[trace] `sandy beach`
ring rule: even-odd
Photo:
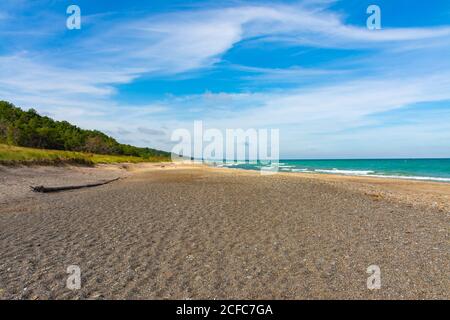
[[[137,164],[88,167],[0,167],[0,299],[297,299],[450,299],[450,293],[450,184],[442,183],[316,174],[290,173],[262,176],[258,172],[188,165],[162,164]],[[99,187],[47,194],[32,193],[29,186],[42,184],[56,186],[98,181],[117,177],[122,179]],[[80,290],[69,290],[66,286],[68,265],[79,265],[83,282]],[[367,267],[375,264],[381,269],[381,289],[367,290]]]

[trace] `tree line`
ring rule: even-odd
[[[25,111],[6,101],[0,101],[0,143],[4,143],[17,146],[61,150],[86,152],[99,154],[118,155],[136,156],[146,158],[158,156],[161,157],[168,157],[170,153],[150,148],[142,148],[119,143],[113,138],[97,130],[88,130],[82,129],[65,121],[56,121],[48,117],[39,115],[33,108]]]

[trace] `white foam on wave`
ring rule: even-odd
[[[245,163],[247,162],[225,162],[224,161],[223,166],[228,167],[243,165],[247,164]]]
[[[316,169],[313,171],[323,173],[345,174],[343,175],[368,175],[372,173],[374,173],[374,171],[366,170],[348,170],[330,169],[332,170],[324,169]]]
[[[325,173],[337,174],[348,175],[363,176],[381,178],[401,179],[408,180],[434,181],[446,182],[450,182],[450,178],[437,177],[421,176],[412,176],[392,175],[374,174],[373,175],[374,171],[366,170],[344,170],[334,169],[330,170],[322,169],[315,169],[314,172]]]
[[[389,175],[378,175],[368,174],[370,175],[365,175],[371,177],[388,178],[397,179],[416,180],[429,181],[433,181],[450,182],[450,178],[435,177],[421,176],[409,176]]]
[[[432,181],[443,182],[450,182],[450,178],[442,177],[418,176],[397,175],[381,174],[375,174],[375,172],[370,170],[345,170],[333,168],[334,169],[317,169],[295,168],[295,166],[285,165],[273,166],[275,167],[267,166],[255,165],[252,169],[269,170],[278,168],[282,171],[296,172],[311,173],[323,173],[336,174],[357,176],[361,176],[379,178],[403,179],[406,180]],[[240,165],[246,162],[238,162],[236,163],[230,163],[216,164],[216,166],[221,167],[231,167]]]

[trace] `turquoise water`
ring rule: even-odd
[[[301,172],[324,173],[365,176],[384,177],[403,179],[428,180],[450,182],[450,159],[363,159],[359,160],[353,159],[351,160],[280,160],[279,165],[279,171],[284,172]],[[236,163],[221,165],[223,166],[243,169],[256,170],[260,170],[264,165],[260,163],[252,164],[241,162]]]

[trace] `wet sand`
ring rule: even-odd
[[[413,299],[450,299],[450,238],[450,212],[449,208],[450,184],[382,179],[298,174],[281,174],[262,176],[257,172],[228,169],[153,164],[130,166],[126,169],[119,166],[106,166],[98,168],[26,168],[20,169],[0,168],[0,299],[169,299]],[[29,183],[60,185],[106,179],[118,176],[124,179],[100,187],[49,194],[33,194],[28,189]],[[81,289],[73,291],[66,288],[68,265],[79,265],[82,277]],[[377,264],[381,270],[381,290],[368,290],[366,268]]]

